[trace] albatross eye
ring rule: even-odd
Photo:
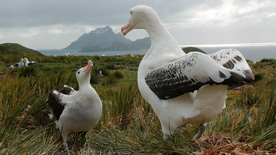
[[[130,11],[130,15],[132,15],[132,13],[134,12]]]
[[[76,72],[79,74],[80,74],[80,71]]]

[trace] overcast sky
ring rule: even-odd
[[[217,44],[240,43],[249,43],[276,42],[276,0],[135,0],[46,0],[0,0],[0,43],[11,42],[15,42],[34,49],[59,49],[67,46],[81,35],[97,28],[108,25],[112,27],[115,32],[119,33],[120,27],[128,22],[129,16],[129,9],[136,5],[141,4],[149,5],[155,9],[168,30],[172,33],[180,44]],[[133,40],[146,37],[147,33],[142,30],[136,30],[129,33],[126,37]]]

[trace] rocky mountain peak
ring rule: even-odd
[[[86,51],[105,51],[110,50],[108,51],[117,50],[115,51],[131,50],[148,49],[150,44],[150,43],[149,39],[145,38],[146,39],[145,41],[141,41],[141,39],[140,39],[136,41],[132,41],[126,38],[119,33],[115,34],[110,26],[104,26],[106,27],[101,27],[94,30],[88,33],[86,33],[81,36],[75,41],[73,42],[67,47],[65,49],[71,50]]]

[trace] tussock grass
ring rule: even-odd
[[[275,116],[276,114],[275,91],[276,80],[273,66],[265,61],[265,66],[262,66],[260,62],[253,64],[252,68],[256,74],[262,74],[264,77],[249,87],[238,90],[233,90],[229,91],[229,97],[226,103],[227,107],[222,112],[216,119],[208,123],[207,129],[203,136],[200,140],[192,140],[197,131],[198,125],[188,125],[181,127],[165,142],[162,138],[162,134],[159,121],[149,104],[144,100],[138,90],[136,80],[136,71],[131,71],[137,69],[141,57],[88,57],[41,57],[35,56],[34,60],[41,62],[35,66],[36,72],[35,76],[20,76],[19,71],[7,71],[0,78],[0,154],[29,154],[33,153],[42,154],[55,154],[64,153],[62,147],[62,140],[59,132],[55,127],[54,123],[42,114],[41,111],[46,108],[45,101],[50,91],[54,89],[60,89],[66,84],[78,89],[75,72],[80,66],[86,66],[88,58],[93,60],[94,66],[101,65],[110,73],[103,79],[97,78],[97,73],[92,71],[92,80],[94,76],[98,82],[92,84],[99,94],[103,102],[103,112],[101,120],[97,126],[92,130],[88,132],[86,143],[82,145],[78,134],[72,134],[69,138],[70,153],[87,154],[155,154],[159,153],[166,154],[189,154],[194,152],[201,153],[208,153],[212,152],[221,153],[226,152],[230,153],[238,150],[244,153],[255,153],[260,150],[267,151],[271,153],[276,152],[276,133]],[[123,75],[121,79],[115,78],[113,83],[107,83],[107,79],[112,77],[116,71]],[[8,59],[4,55],[2,59]]]

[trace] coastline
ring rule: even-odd
[[[208,45],[181,45],[181,47],[198,47],[204,51],[208,54],[210,54],[218,51],[222,49],[233,48],[239,50],[245,57],[245,58],[254,62],[259,61],[263,59],[276,59],[276,43],[253,43],[255,44],[249,43],[245,43],[247,44],[228,44]],[[101,56],[109,56],[124,55],[128,54],[135,55],[144,55],[147,51],[147,49],[142,50],[122,51],[110,51],[90,52],[82,52],[71,50],[56,49],[58,50],[51,49],[53,50],[38,50],[38,51],[47,56],[62,56],[66,55],[81,56],[92,56],[96,55]]]

